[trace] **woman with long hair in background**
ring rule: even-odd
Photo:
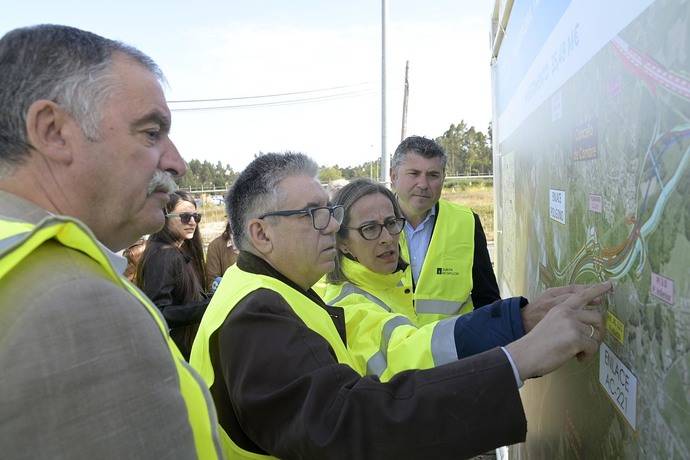
[[[161,311],[170,329],[171,336],[186,359],[188,359],[198,325],[209,302],[205,289],[206,277],[202,241],[198,224],[201,220],[201,216],[191,195],[183,191],[175,191],[165,208],[166,223],[162,229],[149,237],[145,250],[138,268],[136,279],[137,284]]]

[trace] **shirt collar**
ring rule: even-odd
[[[436,218],[438,202],[428,211],[426,216],[420,223],[416,228],[413,228],[410,223],[406,219],[405,228],[407,233],[415,233],[424,229],[426,225]]]
[[[237,262],[238,268],[244,271],[255,274],[267,276],[274,278],[302,293],[311,300],[321,306],[325,306],[323,301],[316,292],[311,289],[305,292],[302,288],[277,270],[264,259],[250,252],[241,250],[238,256]]]

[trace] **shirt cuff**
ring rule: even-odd
[[[515,379],[517,386],[518,390],[519,389],[524,385],[524,383],[520,378],[518,370],[514,362],[512,357],[505,347],[500,347],[501,349],[505,354],[509,361],[512,368]]]

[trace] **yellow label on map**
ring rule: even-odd
[[[614,315],[609,311],[607,315],[607,319],[606,326],[608,330],[620,343],[624,343],[624,324]]]

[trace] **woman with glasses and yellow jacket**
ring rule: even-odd
[[[337,192],[331,204],[344,206],[344,219],[337,236],[336,269],[327,275],[327,285],[323,296],[326,303],[344,308],[348,341],[347,346],[359,367],[369,375],[377,375],[385,382],[400,371],[434,367],[499,346],[503,346],[523,336],[525,332],[520,310],[528,303],[524,298],[513,298],[499,301],[459,317],[451,317],[419,327],[415,325],[415,312],[412,293],[401,282],[408,265],[400,258],[399,237],[405,222],[394,195],[385,186],[363,179],[352,182]]]
[[[163,228],[149,237],[137,271],[136,283],[161,311],[170,329],[170,335],[187,361],[195,335],[204,312],[210,300],[206,294],[205,283],[206,277],[202,242],[199,227],[201,216],[191,195],[183,191],[176,191],[170,195],[170,199],[165,209],[166,224]]]

